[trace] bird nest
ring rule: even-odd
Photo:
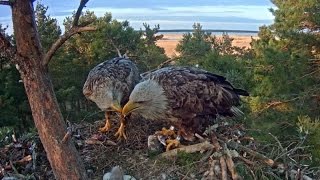
[[[314,167],[310,168],[301,164],[301,159],[308,157],[301,149],[303,144],[298,142],[289,146],[285,146],[278,141],[274,136],[275,144],[262,145],[246,134],[246,130],[241,124],[229,124],[224,120],[220,120],[216,123],[208,127],[206,131],[202,134],[197,134],[197,140],[191,143],[182,142],[182,146],[171,151],[154,153],[148,150],[148,136],[152,135],[163,127],[169,128],[170,124],[166,124],[161,122],[153,122],[139,118],[133,118],[127,122],[126,130],[127,140],[122,140],[118,141],[114,135],[119,125],[117,121],[113,121],[112,128],[108,133],[102,133],[98,132],[99,127],[102,127],[104,122],[100,121],[92,123],[84,122],[71,124],[73,131],[72,137],[81,155],[86,167],[87,172],[91,179],[101,179],[104,173],[108,172],[115,166],[120,165],[125,172],[139,179],[221,179],[225,180],[234,179],[259,179],[263,177],[270,178],[277,178],[310,179],[319,177],[319,169]],[[30,179],[54,179],[50,166],[46,158],[46,155],[37,136],[30,136],[20,138],[0,149],[0,178],[7,176]]]

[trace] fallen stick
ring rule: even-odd
[[[175,157],[177,156],[178,152],[192,153],[196,152],[200,152],[204,151],[211,150],[215,147],[207,141],[204,142],[188,146],[185,146],[168,151],[164,152],[165,153],[160,154],[160,157],[166,158],[170,158]]]
[[[216,161],[217,160],[212,160],[210,164],[209,177],[210,179],[214,179],[215,173],[214,172],[214,168]]]
[[[221,173],[221,180],[227,180],[227,169],[225,160],[223,156],[221,156],[220,159]]]
[[[271,159],[257,152],[250,149],[235,142],[231,141],[225,143],[230,147],[234,149],[241,150],[246,152],[254,157],[259,159],[263,162],[271,167],[277,167],[277,163]]]
[[[256,164],[255,163],[241,156],[236,157],[243,161],[247,164],[252,166]]]
[[[227,167],[229,171],[231,174],[232,180],[236,180],[240,179],[238,174],[237,174],[236,170],[234,166],[234,163],[230,155],[227,155],[226,160]]]
[[[31,155],[27,155],[29,156],[26,156],[23,158],[17,161],[14,162],[18,164],[23,164],[27,162],[27,163],[32,160],[32,156]]]

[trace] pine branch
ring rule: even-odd
[[[94,27],[86,26],[82,27],[79,26],[78,23],[82,10],[85,6],[85,4],[90,0],[81,0],[81,1],[75,16],[74,19],[72,27],[61,36],[57,40],[57,41],[53,43],[53,44],[45,55],[43,61],[43,65],[46,66],[47,66],[55,53],[67,40],[75,34],[82,32],[89,31],[94,31],[98,28]],[[86,23],[87,26],[89,23]]]

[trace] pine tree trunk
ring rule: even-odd
[[[19,56],[16,62],[24,84],[31,108],[34,121],[42,143],[46,151],[50,163],[56,179],[87,179],[85,168],[73,143],[69,140],[62,142],[62,140],[66,133],[67,128],[61,113],[54,93],[52,84],[46,66],[43,65],[43,50],[40,43],[35,22],[33,6],[32,1],[26,0],[17,0],[13,2],[12,8],[12,12],[14,31],[17,47],[17,52]]]

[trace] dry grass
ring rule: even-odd
[[[157,44],[159,46],[164,48],[167,56],[170,57],[178,56],[179,55],[175,50],[176,47],[180,40],[182,39],[183,35],[181,34],[164,34],[164,35],[163,39],[158,41]],[[230,35],[231,38],[234,38],[232,45],[234,46],[250,48],[251,36],[239,35]],[[221,35],[216,37],[220,37],[221,39]],[[252,37],[256,39],[258,37]]]

